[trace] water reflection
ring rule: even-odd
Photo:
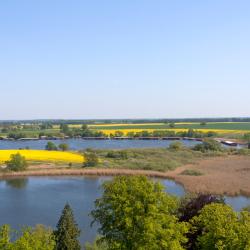
[[[11,188],[22,189],[26,187],[28,183],[28,178],[17,178],[13,179],[6,179],[5,182],[6,186],[11,187]]]

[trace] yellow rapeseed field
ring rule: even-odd
[[[188,131],[188,129],[176,128],[170,128],[168,129],[107,129],[99,130],[97,131],[101,131],[106,135],[115,134],[116,131],[120,131],[124,133],[125,137],[129,132],[133,132],[135,133],[145,131],[151,132],[156,131],[167,131],[165,130],[179,132],[184,132]],[[213,129],[195,129],[195,131],[204,132],[204,133],[212,131],[213,132],[215,132],[219,134],[243,134],[246,132],[243,130],[231,130]]]
[[[146,126],[150,125],[148,126],[153,125],[164,125],[164,123],[140,123],[142,124],[138,123],[139,124],[135,123],[134,124],[132,123],[115,123],[117,124],[113,123],[115,124],[89,124],[88,126],[89,128],[94,127],[109,127],[124,126]]]
[[[2,163],[10,159],[10,155],[14,154],[19,153],[27,159],[25,160],[31,161],[46,162],[75,163],[81,163],[85,160],[84,159],[82,155],[70,152],[53,151],[39,150],[0,150],[0,163]]]

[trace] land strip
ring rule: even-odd
[[[250,156],[223,156],[219,157],[214,157],[200,160],[200,161],[193,164],[187,164],[181,167],[165,172],[146,170],[127,169],[121,168],[122,169],[97,168],[79,169],[53,168],[53,165],[42,165],[33,167],[31,166],[29,170],[21,172],[0,173],[0,178],[26,177],[27,176],[82,176],[80,175],[89,176],[106,176],[129,175],[143,175],[151,177],[172,179],[183,185],[186,191],[198,193],[200,192],[234,196],[235,195],[241,195],[250,196]],[[182,173],[187,170],[199,171],[202,175],[198,176],[192,175],[186,175]]]

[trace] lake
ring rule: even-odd
[[[91,219],[88,215],[93,208],[95,199],[101,196],[102,192],[100,185],[105,181],[111,179],[111,177],[31,177],[24,179],[16,179],[0,180],[0,224],[9,224],[14,228],[19,228],[23,225],[28,225],[33,226],[40,223],[48,226],[55,227],[65,203],[69,202],[73,209],[78,224],[82,231],[81,242],[90,241],[94,240],[96,235],[97,225],[90,227]],[[235,210],[239,211],[243,207],[250,205],[250,199],[242,196],[235,197],[225,197],[227,203],[233,206]],[[182,186],[170,180],[160,180],[166,188],[169,193],[179,196],[183,196],[185,192]]]
[[[54,143],[58,145],[62,143],[67,143],[71,150],[79,150],[88,148],[101,149],[116,149],[137,148],[147,148],[164,147],[168,147],[175,140],[140,140],[136,139],[130,140],[95,140],[73,139],[67,139],[65,140],[53,140]],[[21,141],[23,140],[12,141],[0,140],[0,149],[16,149],[28,147],[31,149],[45,149],[46,144],[50,140],[35,140]],[[182,143],[188,147],[191,147],[195,145],[200,142],[186,140],[181,140]]]

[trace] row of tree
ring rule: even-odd
[[[196,138],[213,137],[217,135],[217,133],[212,131],[205,132],[201,132],[197,130],[190,129],[187,131],[180,131],[176,132],[173,130],[158,130],[150,131],[146,130],[138,132],[131,132],[125,133],[121,130],[118,130],[108,136],[108,135],[101,131],[89,129],[86,125],[83,125],[82,128],[71,128],[66,124],[62,124],[60,130],[60,134],[59,132],[55,133],[41,132],[37,135],[40,138],[48,138],[61,137],[66,136],[72,138],[76,137],[80,137],[84,138],[89,137],[118,137],[126,136],[131,138],[148,137],[189,137]],[[11,132],[7,135],[9,139],[10,138],[17,140],[22,138],[26,138],[29,136],[23,131],[18,131],[16,132]]]
[[[142,176],[126,177],[117,177],[110,181],[103,184],[103,196],[95,201],[95,207],[91,214],[93,218],[93,223],[98,223],[99,227],[98,231],[100,235],[97,240],[93,245],[89,244],[85,245],[85,249],[90,250],[175,250],[190,249],[213,250],[217,249],[234,250],[245,250],[250,249],[250,214],[249,210],[242,211],[238,213],[233,210],[230,206],[225,205],[224,200],[220,197],[207,194],[192,195],[180,200],[166,193],[163,186],[158,182],[150,180]],[[67,203],[58,222],[55,232],[40,226],[33,229],[25,229],[17,240],[11,242],[9,227],[5,225],[0,230],[0,249],[11,250],[15,249],[22,250],[80,250],[81,246],[79,240],[80,231],[74,219],[73,211]]]

